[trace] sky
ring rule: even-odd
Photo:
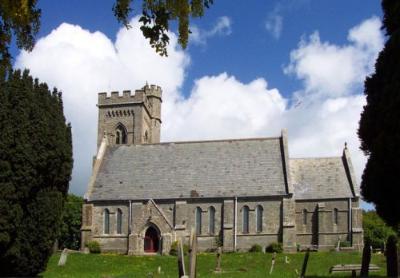
[[[161,57],[151,48],[139,30],[138,15],[141,1],[135,1],[130,21],[132,27],[128,30],[117,23],[111,11],[113,1],[77,0],[62,1],[40,0],[38,6],[42,9],[41,26],[36,45],[30,53],[12,47],[15,68],[29,68],[32,75],[62,91],[66,118],[72,124],[74,157],[74,168],[69,192],[81,195],[85,193],[91,172],[92,158],[96,153],[97,119],[97,93],[139,89],[147,83],[162,86],[163,93],[161,141],[195,140],[279,136],[282,128],[288,129],[290,157],[341,156],[345,142],[348,146],[359,183],[366,159],[360,150],[357,129],[361,111],[364,104],[363,85],[365,77],[373,73],[375,60],[385,41],[381,25],[382,13],[379,1],[370,0],[334,1],[309,0],[243,1],[216,1],[202,18],[191,21],[191,34],[188,47],[184,51],[177,42],[176,24],[172,24],[167,58]],[[372,208],[364,203],[363,208]]]

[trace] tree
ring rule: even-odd
[[[37,79],[33,80],[28,71],[9,71],[6,80],[1,81],[0,92],[0,239],[0,276],[33,276],[44,270],[51,252],[53,244],[59,232],[64,200],[68,190],[72,167],[72,154],[71,127],[65,123],[61,93],[54,89],[51,93],[46,84],[40,83]]]
[[[83,198],[79,196],[72,194],[68,194],[65,204],[63,212],[60,231],[60,235],[58,238],[59,248],[80,249],[80,233],[82,212]]]
[[[181,0],[177,1],[171,0],[142,0],[142,14],[140,21],[142,24],[141,30],[145,38],[149,40],[151,46],[162,56],[166,56],[167,52],[166,47],[169,42],[169,38],[167,34],[170,21],[178,21],[179,42],[182,47],[186,48],[190,31],[189,30],[189,21],[190,17],[195,18],[203,16],[205,9],[210,7],[213,3],[213,0]],[[16,37],[17,47],[29,50],[33,48],[35,41],[35,36],[39,30],[40,22],[41,10],[37,8],[37,0],[0,0],[0,76],[3,76],[7,70],[11,65],[11,56],[9,52],[9,46],[12,40],[12,34],[14,33]],[[131,7],[133,0],[116,0],[112,10],[117,20],[124,25],[129,28],[129,22],[128,18],[132,11]]]
[[[382,248],[386,242],[389,236],[396,234],[393,229],[385,224],[385,222],[379,217],[375,211],[363,211],[363,219],[364,241],[369,242],[372,247],[376,249],[378,248]]]
[[[380,53],[375,65],[375,73],[371,76],[366,78],[365,85],[365,93],[367,102],[361,115],[358,133],[361,143],[361,148],[369,157],[362,178],[361,188],[364,199],[375,204],[377,212],[390,226],[397,227],[397,232],[400,233],[399,228],[400,219],[399,184],[398,173],[400,173],[400,59],[400,1],[383,0],[382,5],[384,13],[383,27],[386,31],[388,38],[384,48]]]
[[[16,42],[18,47],[28,50],[32,49],[34,45],[34,38],[39,29],[41,11],[36,8],[37,0],[1,0],[0,3],[0,77],[4,76],[11,64],[11,56],[9,52],[9,46],[12,40],[12,34],[16,35]]]

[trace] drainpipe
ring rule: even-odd
[[[351,244],[351,246],[353,246],[352,237],[352,205],[351,198],[349,198],[348,201],[348,207],[349,213],[348,224],[349,240]]]
[[[236,253],[237,239],[237,196],[235,196],[234,199],[234,250]]]

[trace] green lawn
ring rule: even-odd
[[[172,256],[129,256],[110,254],[103,254],[99,255],[69,254],[66,265],[62,267],[57,266],[60,255],[59,253],[52,256],[49,262],[46,272],[42,273],[43,277],[102,277],[106,278],[139,277],[177,277],[177,258]],[[304,253],[291,254],[286,254],[290,260],[288,265],[284,260],[285,254],[278,254],[274,270],[272,275],[268,275],[271,264],[271,254],[253,253],[231,253],[222,255],[222,266],[223,272],[219,274],[214,274],[213,270],[215,266],[215,254],[202,254],[198,255],[198,273],[197,277],[297,277],[296,270],[300,272],[304,256]],[[329,275],[329,269],[332,265],[339,264],[357,264],[361,263],[361,254],[357,253],[315,252],[310,254],[307,271],[307,277],[345,276],[349,277],[351,274],[333,275]],[[385,259],[383,255],[373,255],[371,262],[381,267],[381,272],[374,272],[374,277],[385,277],[386,268],[385,265]],[[157,276],[156,273],[159,266],[161,267],[161,274]],[[150,275],[154,272],[154,276]]]

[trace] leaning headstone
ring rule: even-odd
[[[68,249],[66,248],[62,251],[58,264],[58,266],[64,266],[66,264],[68,253]]]
[[[219,247],[217,249],[216,265],[214,272],[221,272],[221,259],[222,249],[223,248]]]
[[[285,256],[285,263],[288,264],[290,263],[288,256]]]
[[[275,262],[276,256],[276,252],[274,252],[272,256],[271,265],[270,269],[269,274],[272,274]]]
[[[301,273],[300,277],[303,278],[305,278],[306,271],[309,257],[310,249],[308,248],[305,255],[304,259]]]
[[[340,250],[340,238],[337,243],[337,245],[335,249],[336,252],[339,252]]]
[[[184,255],[183,244],[182,240],[178,240],[178,268],[179,278],[184,277],[186,277],[184,259]]]
[[[192,229],[191,232],[190,238],[189,257],[189,277],[192,278],[196,278],[196,269],[197,251],[197,238],[194,229]]]
[[[368,277],[369,272],[369,268],[371,257],[371,248],[370,244],[368,240],[367,239],[363,248],[362,262],[361,267],[360,277]]]
[[[387,276],[390,277],[398,277],[400,273],[399,272],[399,256],[397,248],[397,241],[396,236],[392,235],[388,237],[386,248],[387,272]]]

